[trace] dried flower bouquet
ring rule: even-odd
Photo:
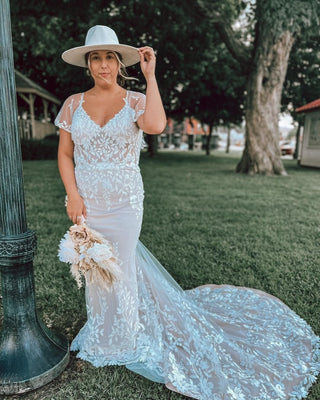
[[[70,270],[77,283],[79,288],[83,285],[83,276],[88,284],[93,283],[97,283],[109,290],[113,283],[121,278],[121,271],[117,257],[115,256],[112,244],[96,231],[88,227],[83,218],[81,223],[71,226],[60,242],[58,254],[60,261],[71,264]]]

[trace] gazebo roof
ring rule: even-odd
[[[15,70],[15,74],[16,88],[17,93],[32,93],[37,95],[43,98],[56,104],[60,104],[61,103],[59,99],[45,89],[43,88],[21,73],[19,71]]]
[[[320,99],[318,99],[305,105],[296,109],[296,111],[297,113],[306,112],[312,111],[316,109],[320,109]]]

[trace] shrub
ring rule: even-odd
[[[57,158],[57,154],[59,137],[56,135],[50,135],[42,139],[30,139],[32,140],[21,139],[21,143],[22,159],[25,160],[51,160]]]

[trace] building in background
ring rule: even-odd
[[[300,155],[300,165],[305,166],[316,167],[320,168],[320,98],[297,109],[296,110],[297,113],[305,113],[303,135],[301,150]]]
[[[52,94],[15,69],[15,76],[18,105],[18,122],[20,134],[20,137],[24,139],[41,139],[48,135],[55,134],[57,130],[51,119],[51,115],[55,115],[57,112],[57,106],[60,105],[60,100]]]
[[[209,126],[192,117],[188,117],[184,118],[181,122],[175,120],[169,117],[167,121],[167,126],[163,133],[161,134],[160,139],[160,148],[177,148],[185,150],[201,149],[206,141],[206,139],[209,134]],[[211,145],[213,148],[217,148],[218,139],[219,139],[218,135],[213,135],[211,141]]]

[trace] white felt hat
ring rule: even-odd
[[[109,50],[118,52],[122,57],[122,61],[126,67],[138,63],[140,59],[139,53],[137,48],[127,45],[120,44],[116,33],[109,27],[100,25],[96,25],[89,29],[87,33],[84,46],[72,48],[63,52],[62,59],[66,62],[70,64],[82,67],[87,67],[85,56],[86,53],[96,50]]]

